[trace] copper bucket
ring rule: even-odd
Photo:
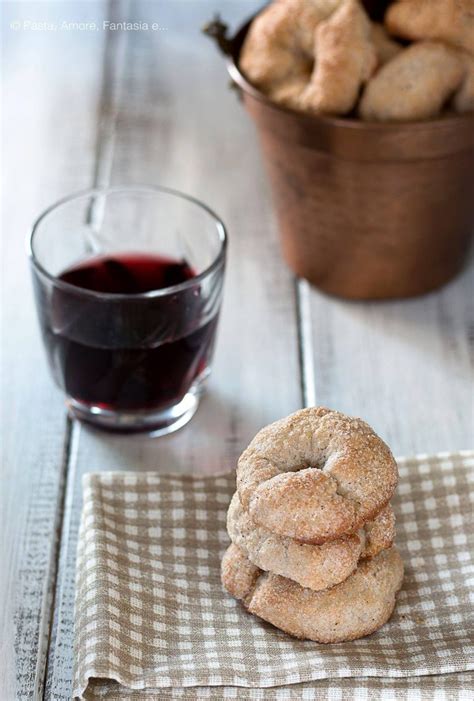
[[[242,95],[246,108],[256,122],[276,206],[284,257],[293,271],[327,293],[347,298],[362,299],[398,298],[423,294],[447,282],[460,270],[465,260],[474,223],[474,114],[452,115],[425,122],[398,124],[366,123],[350,118],[327,118],[301,114],[276,105],[249,84],[238,68],[239,53],[251,20],[241,27],[232,39],[226,38],[226,26],[217,20],[204,30],[214,37],[226,57],[229,74]]]

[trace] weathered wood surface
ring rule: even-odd
[[[328,298],[315,290],[311,291],[311,342],[307,352],[313,359],[315,394],[318,403],[334,406],[347,413],[363,416],[389,444],[396,455],[406,455],[472,447],[474,440],[474,424],[472,344],[472,331],[474,288],[474,268],[471,263],[459,277],[443,289],[419,299],[379,303],[355,303]]]
[[[53,386],[45,361],[34,310],[25,245],[26,234],[34,217],[55,198],[88,185],[93,171],[101,59],[103,46],[103,33],[72,33],[23,29],[23,22],[37,18],[52,22],[102,17],[102,3],[48,3],[2,3],[2,67],[3,89],[2,171],[4,175],[2,226],[2,424],[1,525],[0,586],[0,698],[4,701],[42,697],[46,655],[48,645],[57,557],[58,535],[61,522],[68,433],[61,394]],[[10,22],[21,22],[21,28],[10,27]]]
[[[228,84],[223,63],[212,44],[197,31],[218,9],[234,27],[260,4],[252,1],[114,2],[106,7],[98,2],[60,5],[63,14],[100,19],[104,11],[113,18],[158,22],[164,31],[62,35],[8,35],[9,75],[6,94],[11,135],[8,145],[10,190],[7,224],[10,231],[23,231],[37,210],[60,194],[95,183],[158,183],[185,190],[208,202],[222,216],[230,232],[230,250],[224,307],[209,392],[188,428],[163,439],[109,437],[74,425],[68,432],[60,398],[49,380],[36,330],[22,242],[8,235],[6,290],[26,303],[12,308],[6,321],[5,458],[3,497],[5,504],[5,565],[0,570],[8,604],[0,630],[3,645],[0,699],[43,697],[57,701],[70,698],[71,690],[75,549],[81,501],[80,484],[83,473],[92,470],[154,469],[210,473],[232,469],[239,453],[258,427],[305,404],[322,403],[366,417],[400,454],[472,446],[472,379],[468,340],[473,268],[442,291],[418,300],[378,304],[351,303],[327,298],[303,283],[295,283],[280,259],[275,220],[253,126]],[[34,16],[35,3],[10,6],[16,16]],[[50,13],[59,11],[57,3],[41,4]]]

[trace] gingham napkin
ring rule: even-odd
[[[473,593],[472,543],[468,542],[471,529],[474,451],[399,460],[400,482],[394,506],[397,517],[397,541],[406,565],[406,576],[393,618],[378,633],[354,642],[331,645],[296,640],[245,612],[241,605],[223,591],[220,582],[220,558],[229,541],[225,529],[226,510],[235,486],[235,476],[197,478],[146,473],[100,473],[86,475],[77,569],[74,696],[87,699],[289,699],[323,699],[464,698],[472,701],[474,689]]]

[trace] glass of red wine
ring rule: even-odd
[[[89,190],[66,198],[47,209],[34,223],[30,241],[30,257],[37,310],[47,356],[56,383],[64,390],[69,411],[76,418],[105,429],[122,432],[148,432],[154,435],[164,435],[185,425],[196,411],[205,381],[210,372],[223,286],[227,241],[224,225],[210,209],[198,200],[173,190],[149,186],[135,186]]]

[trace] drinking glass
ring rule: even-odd
[[[101,428],[123,432],[147,431],[156,435],[164,435],[185,425],[196,411],[205,381],[210,371],[222,294],[227,242],[227,235],[222,221],[203,203],[185,194],[161,187],[137,186],[93,189],[67,197],[48,208],[34,223],[30,239],[29,251],[38,318],[49,364],[55,381],[65,393],[67,406],[72,416]]]

